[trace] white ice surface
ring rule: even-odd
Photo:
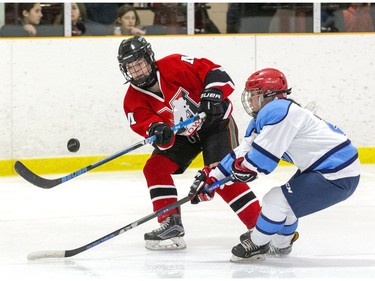
[[[38,188],[18,177],[0,177],[0,277],[1,281],[14,280],[64,280],[68,281],[95,280],[124,280],[173,278],[194,279],[274,278],[295,279],[375,279],[375,165],[363,165],[360,184],[356,192],[346,201],[315,214],[300,219],[299,228],[300,236],[290,256],[282,259],[272,258],[253,264],[236,264],[229,262],[232,247],[239,243],[239,237],[246,229],[224,201],[218,195],[213,201],[194,205],[187,203],[181,206],[187,249],[180,251],[159,252],[146,250],[144,246],[143,234],[157,227],[158,223],[153,219],[88,250],[69,258],[28,261],[27,256],[30,252],[48,250],[71,250],[87,244],[152,213],[151,203],[142,171],[107,173],[97,173],[91,172],[48,190]],[[272,187],[284,183],[296,170],[291,167],[279,167],[273,174],[262,177],[250,185],[260,199]],[[174,177],[181,198],[186,196],[196,170],[193,169]],[[46,178],[54,178],[62,175],[50,175]]]

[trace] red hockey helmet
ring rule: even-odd
[[[283,99],[287,98],[287,95],[291,93],[291,88],[288,89],[287,81],[285,75],[280,71],[276,69],[270,68],[265,68],[254,73],[248,78],[245,85],[245,89],[242,94],[241,98],[243,106],[247,113],[254,117],[261,108],[266,104],[275,98],[279,99]],[[259,97],[258,104],[257,108],[250,104],[253,97]]]

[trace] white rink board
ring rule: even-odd
[[[263,37],[257,41],[257,68],[273,67],[282,69],[287,76],[289,85],[293,88],[291,97],[304,105],[312,102],[317,106],[316,111],[318,115],[343,129],[357,146],[375,146],[374,108],[375,104],[374,98],[375,90],[375,37],[363,35],[341,35],[336,37],[321,35],[323,36],[304,36],[297,40],[288,36],[278,36],[277,43],[281,48],[274,48],[274,37]]]
[[[11,147],[12,149],[12,129],[11,125],[12,117],[12,103],[11,99],[12,95],[11,90],[11,63],[11,42],[2,41],[0,40],[0,101],[0,159],[8,158],[12,155]]]
[[[42,158],[72,156],[66,149],[66,144],[69,138],[74,137],[80,140],[82,149],[74,155],[108,155],[125,148],[142,139],[129,129],[122,107],[122,100],[127,87],[119,70],[116,57],[119,44],[123,38],[107,37],[98,38],[69,38],[0,40],[0,52],[7,55],[0,58],[1,67],[0,72],[1,76],[0,125],[2,129],[0,144],[0,159]],[[178,36],[152,36],[146,37],[152,44],[157,59],[172,53],[178,53],[199,57],[206,57],[222,65],[231,76],[237,87],[232,97],[235,108],[234,114],[240,131],[240,137],[244,133],[249,119],[242,108],[240,97],[246,78],[257,69],[267,67],[279,68],[285,73],[293,90],[292,97],[304,105],[315,104],[317,114],[338,125],[349,135],[355,145],[361,147],[371,147],[375,145],[374,121],[375,65],[375,34],[327,35],[301,35]],[[145,153],[151,150],[151,146],[145,146],[134,153]]]

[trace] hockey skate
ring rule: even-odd
[[[251,234],[252,230],[253,229],[249,229],[247,232],[243,233],[240,237],[240,242],[242,243],[244,240],[249,239],[250,239]]]
[[[284,248],[278,248],[273,245],[272,240],[270,243],[269,252],[268,250],[267,256],[273,256],[280,257],[285,256],[290,254],[292,250],[293,244],[299,237],[299,233],[296,231],[293,236],[290,242],[290,245]],[[240,241],[242,242],[247,239],[250,239],[251,231],[252,230],[248,230],[248,231],[240,236]]]
[[[153,250],[173,250],[182,249],[186,248],[186,244],[183,238],[184,234],[184,229],[181,220],[181,216],[178,214],[172,214],[164,221],[160,225],[160,227],[148,233],[145,233],[144,238],[146,243],[145,244],[146,249]]]
[[[267,255],[272,256],[281,257],[286,256],[290,254],[292,250],[293,244],[299,237],[299,233],[296,231],[293,236],[290,242],[289,246],[282,248],[278,248],[273,245],[272,240],[271,242],[269,251]]]
[[[252,241],[250,236],[251,232],[250,230],[249,234],[249,238],[245,239],[239,244],[232,249],[232,254],[233,254],[230,260],[231,262],[242,263],[258,261],[264,260],[265,256],[268,252],[270,247],[270,243],[261,246],[255,245]]]

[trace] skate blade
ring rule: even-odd
[[[265,260],[266,258],[264,254],[260,254],[262,255],[255,255],[251,257],[247,258],[243,258],[232,255],[230,261],[234,263],[252,263],[261,262]]]
[[[147,240],[145,241],[145,245],[146,249],[156,251],[175,250],[185,249],[186,248],[186,244],[183,238],[184,237],[175,237],[170,239],[162,240]]]

